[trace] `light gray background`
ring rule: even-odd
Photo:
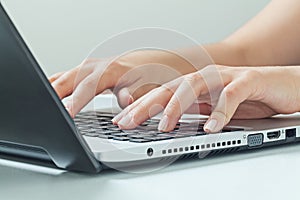
[[[270,149],[262,151],[255,151],[198,161],[176,164],[154,173],[140,175],[126,174],[119,172],[105,172],[98,175],[90,175],[65,172],[53,172],[49,169],[29,166],[8,161],[0,160],[0,199],[28,200],[55,199],[89,200],[108,199],[206,199],[221,199],[225,200],[240,199],[250,200],[257,199],[271,199],[275,200],[288,199],[299,199],[299,166],[300,146],[293,146]],[[3,0],[6,6],[13,17],[47,73],[51,74],[57,71],[69,69],[79,63],[93,47],[113,34],[132,28],[147,26],[157,26],[174,29],[185,33],[203,43],[216,41],[231,33],[259,11],[269,0],[190,0],[180,1],[168,0],[150,1],[139,0],[121,1],[111,0],[105,1],[87,0],[83,1],[61,0]]]
[[[210,43],[224,38],[246,22],[264,7],[270,0],[156,0],[128,0],[124,1],[118,0],[50,0],[2,0],[3,5],[4,4],[44,69],[47,75],[72,68],[81,62],[96,45],[117,33],[134,28],[141,27],[160,27],[173,29],[184,33],[202,43]]]

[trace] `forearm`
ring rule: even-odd
[[[201,69],[209,65],[213,64],[233,66],[238,66],[245,65],[245,59],[242,51],[241,51],[232,45],[221,42],[218,43],[205,45],[201,46],[197,46],[186,48],[177,49],[169,50],[142,50],[131,52],[119,58],[118,61],[121,65],[125,66],[136,67],[147,65],[160,65],[171,69],[175,71],[180,75],[191,73]]]
[[[222,41],[217,43],[213,44],[204,45],[204,47],[211,58],[214,64],[229,66],[246,66],[247,64],[244,51],[234,44],[228,43]]]
[[[204,46],[205,47],[213,59],[216,64],[234,66],[281,66],[296,65],[300,64],[300,28],[299,24],[300,14],[300,0],[274,0],[256,16],[242,27],[221,42],[211,45]]]
[[[300,14],[300,0],[273,0],[261,12],[233,34],[226,38],[223,42],[238,49],[242,52],[244,65],[251,66],[277,66],[298,65],[300,62],[300,28],[299,24]]]

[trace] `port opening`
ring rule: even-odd
[[[150,157],[153,155],[154,151],[152,148],[148,148],[147,151],[147,155]],[[167,150],[170,151],[170,150],[171,149]]]
[[[270,139],[275,139],[279,138],[281,134],[280,130],[276,131],[268,132],[267,134],[267,138]]]
[[[291,128],[293,129],[286,129],[285,132],[286,138],[292,138],[296,137],[296,128]]]
[[[263,140],[264,138],[262,133],[258,133],[254,134],[248,135],[247,139],[248,147],[253,148],[258,147],[262,145],[263,145]]]

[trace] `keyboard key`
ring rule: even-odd
[[[173,139],[173,137],[166,136],[162,136],[158,135],[156,136],[152,136],[144,137],[144,139],[148,140],[157,141],[164,140]]]
[[[113,139],[114,140],[123,141],[127,141],[130,139],[127,137],[117,137],[113,136],[112,140]]]
[[[128,133],[126,133],[120,132],[122,133],[119,132],[111,134],[115,137],[128,137]]]
[[[99,134],[106,135],[110,135],[115,134],[123,132],[119,130],[120,131],[108,130],[101,130],[100,132],[100,130],[96,132]]]
[[[146,136],[138,134],[132,134],[127,136],[130,138],[141,139],[142,139]]]
[[[97,137],[104,139],[113,139],[113,136],[111,135],[98,135]]]
[[[120,130],[117,125],[112,124],[111,120],[115,115],[108,113],[104,113],[96,111],[92,111],[88,112],[79,113],[74,120],[77,127],[81,134],[90,137],[97,137],[105,139],[112,139],[120,141],[127,141],[139,143],[164,140],[181,138],[188,137],[194,137],[206,135],[203,129],[204,123],[194,123],[178,122],[175,128],[172,132],[159,132],[157,129],[159,120],[155,119],[148,120],[146,121],[135,129],[131,130]],[[244,129],[226,127],[221,131],[224,132],[240,131]]]
[[[151,142],[151,140],[144,139],[130,138],[129,141],[131,142],[140,143]]]
[[[84,133],[85,136],[94,137],[98,137],[100,135],[96,133]]]

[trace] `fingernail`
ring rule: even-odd
[[[134,102],[134,98],[130,95],[128,101],[128,105],[132,104]]]
[[[164,115],[160,121],[160,122],[158,126],[158,130],[161,131],[165,131],[167,128],[169,123],[169,119],[167,115]]]
[[[217,121],[216,119],[211,119],[208,121],[209,122],[205,124],[204,129],[206,132],[215,132],[217,127],[218,122]]]
[[[118,122],[122,117],[122,112],[118,114],[111,120],[113,123],[118,123]]]
[[[73,115],[71,111],[71,109],[69,105],[65,105],[65,107],[69,114],[73,117]]]
[[[114,117],[112,120],[111,118],[111,122],[115,125],[118,123],[116,121]]]
[[[119,126],[123,128],[129,127],[130,124],[131,126],[132,116],[129,112],[126,116],[121,119],[118,123]]]

